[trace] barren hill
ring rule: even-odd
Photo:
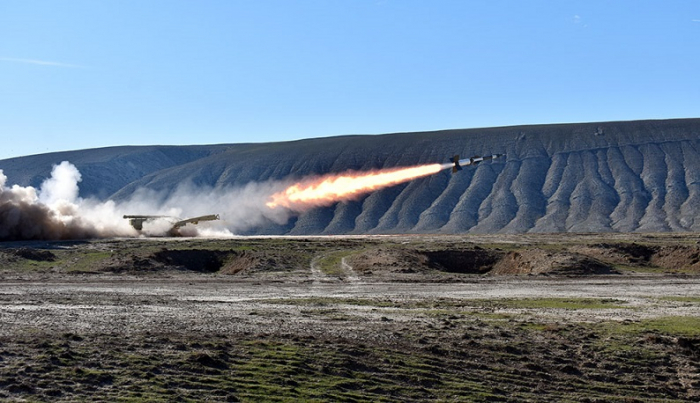
[[[117,147],[21,157],[0,161],[0,167],[12,183],[37,186],[49,173],[52,164],[68,159],[82,172],[81,194],[109,198],[125,198],[140,187],[168,190],[185,181],[210,186],[233,185],[350,170],[363,170],[448,161],[453,154],[464,156],[505,153],[507,158],[468,168],[453,176],[448,171],[369,194],[358,200],[309,211],[283,225],[270,225],[253,229],[252,233],[271,234],[480,233],[565,232],[653,232],[700,231],[700,119],[666,120],[525,126],[363,136],[344,136],[279,143],[182,146]]]

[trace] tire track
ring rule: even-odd
[[[324,274],[318,265],[318,261],[321,257],[320,255],[315,257],[311,260],[310,267],[310,279],[313,285],[318,285],[329,280],[328,276]]]
[[[345,271],[346,275],[346,279],[347,281],[352,283],[356,283],[360,281],[360,277],[359,276],[352,266],[348,264],[345,257],[341,257],[341,266],[344,271]]]

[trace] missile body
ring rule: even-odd
[[[483,161],[485,161],[499,158],[505,155],[503,154],[496,154],[482,157],[478,156],[470,157],[472,158],[463,159],[458,161],[460,165],[464,166],[471,165],[475,165]]]
[[[481,162],[494,159],[499,158],[506,154],[493,154],[493,155],[481,157],[482,156],[474,156],[470,158],[463,159],[459,159],[459,155],[453,156],[451,160],[454,164],[452,168],[452,173],[456,173],[458,171],[462,169],[462,166],[475,165],[479,164]]]

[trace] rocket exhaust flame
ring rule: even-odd
[[[270,201],[265,204],[270,208],[284,207],[291,210],[299,211],[318,206],[327,206],[339,201],[351,199],[366,193],[383,188],[399,184],[419,178],[435,174],[446,168],[450,168],[453,164],[442,164],[437,163],[411,167],[363,172],[347,172],[339,174],[327,175],[317,178],[298,182],[284,190],[271,196]]]

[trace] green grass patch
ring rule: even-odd
[[[30,260],[26,260],[22,259],[22,260],[15,262],[10,263],[6,265],[6,268],[23,272],[30,272],[34,271],[38,272],[47,271],[57,266],[57,262],[38,261]]]
[[[344,275],[344,271],[342,270],[341,265],[342,255],[337,253],[329,256],[325,256],[321,258],[316,262],[320,270],[326,275],[330,276],[341,277]]]
[[[345,250],[328,253],[324,255],[320,258],[316,262],[319,268],[325,275],[339,277],[344,277],[346,273],[342,266],[342,259],[352,254],[354,251]]]
[[[647,333],[661,333],[670,336],[683,336],[696,337],[700,336],[700,317],[688,316],[668,316],[638,321],[612,322],[606,322],[596,325],[600,333],[611,335],[639,335]]]
[[[94,251],[90,252],[85,252],[80,254],[76,254],[70,259],[63,261],[62,265],[67,272],[91,272],[96,270],[100,266],[99,263],[111,258],[112,254],[111,252],[103,251]]]
[[[700,317],[684,316],[669,316],[641,321],[639,324],[640,330],[645,331],[651,330],[660,332],[671,335],[693,336],[695,337],[700,336]]]
[[[625,308],[629,309],[629,307],[624,305],[624,301],[613,299],[583,298],[541,298],[531,299],[509,299],[497,301],[497,305],[509,308],[538,309],[566,309],[570,310],[587,309],[621,309]]]

